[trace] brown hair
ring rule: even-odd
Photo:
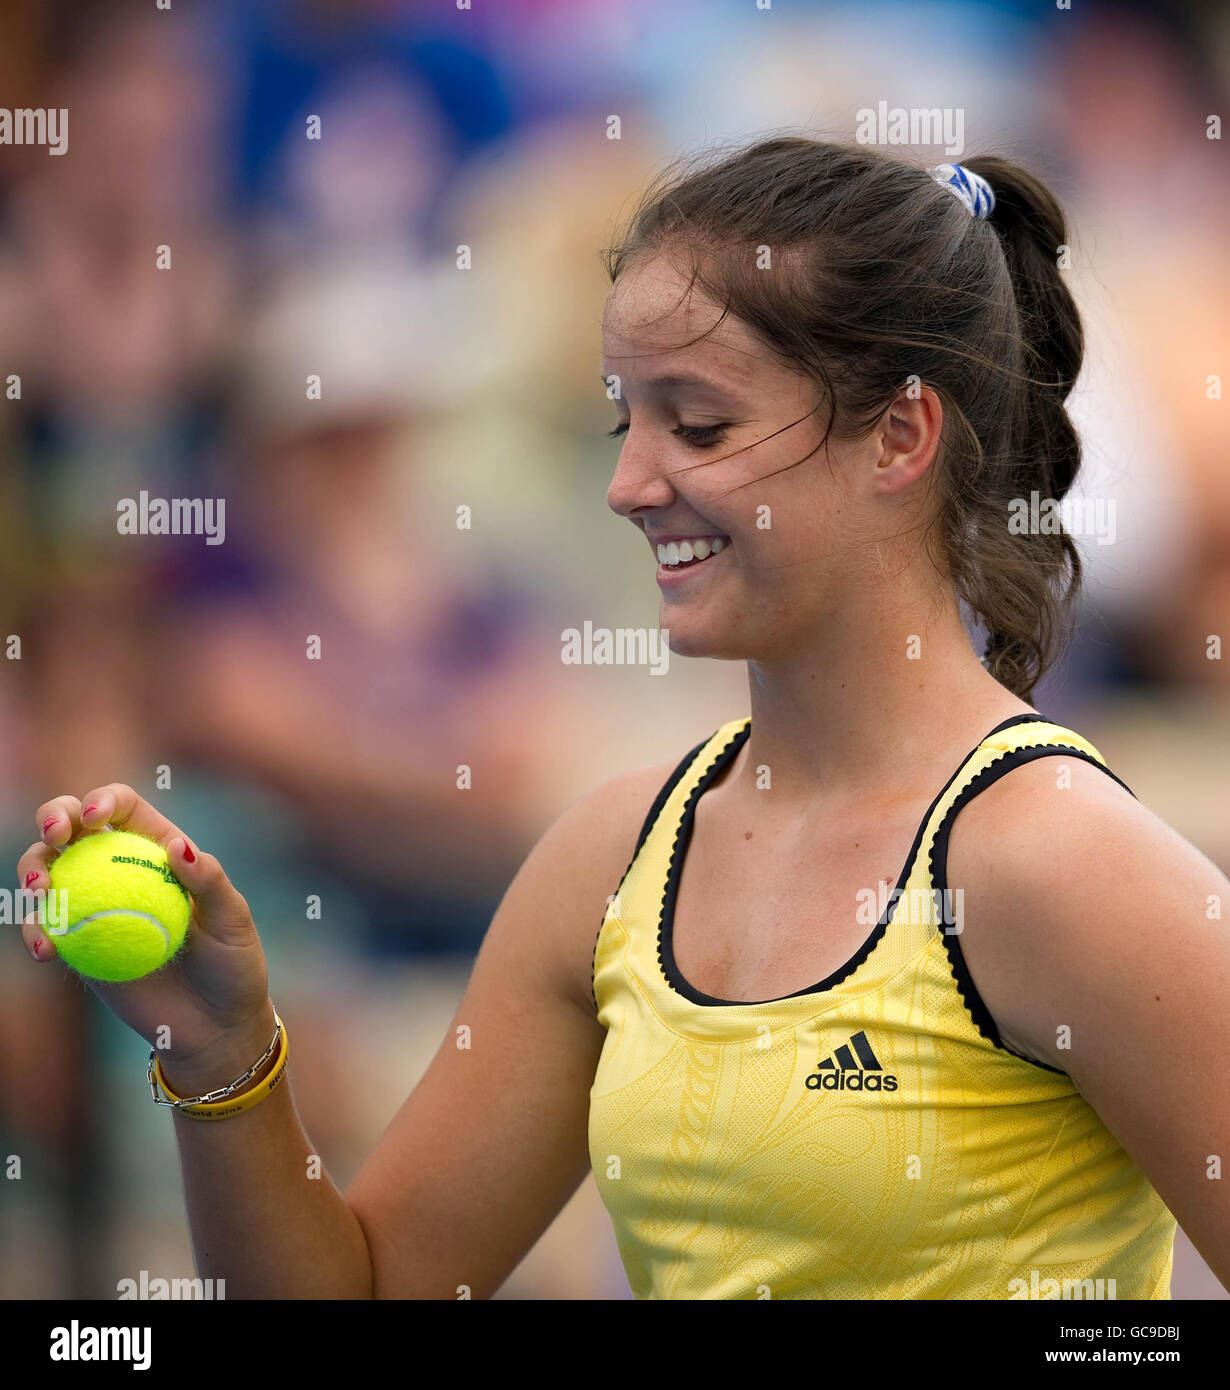
[[[1008,688],[1025,699],[1057,654],[1082,573],[1076,547],[1068,534],[1012,534],[1009,504],[1034,492],[1059,502],[1073,482],[1080,463],[1080,442],[1064,403],[1080,369],[1084,340],[1079,314],[1056,264],[1067,234],[1062,210],[1044,184],[1013,161],[982,155],[963,162],[990,183],[996,204],[989,220],[978,219],[922,166],[875,149],[788,136],[766,139],[698,168],[671,166],[649,186],[620,242],[603,253],[612,282],[641,254],[683,248],[691,253],[693,284],[756,331],[780,358],[809,372],[822,388],[829,416],[824,439],[835,429],[851,435],[872,426],[912,375],[937,392],[945,408],[934,527],[954,590],[987,630],[987,668]],[[757,268],[761,247],[768,248],[774,273]]]

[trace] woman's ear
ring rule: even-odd
[[[927,386],[912,386],[901,390],[882,416],[878,431],[881,452],[875,466],[875,490],[881,494],[894,495],[907,489],[923,475],[931,465],[937,453],[943,425],[943,408],[937,393]]]

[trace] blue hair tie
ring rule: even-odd
[[[942,164],[930,170],[931,177],[959,198],[973,216],[982,219],[988,218],[995,207],[995,195],[986,179],[961,165]]]

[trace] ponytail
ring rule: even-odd
[[[1054,196],[1040,180],[1013,161],[990,155],[970,159],[964,166],[985,179],[994,190],[995,206],[988,220],[1001,244],[1011,283],[1020,343],[1020,369],[1000,476],[1006,505],[1037,492],[1042,499],[1062,500],[1075,480],[1081,461],[1081,442],[1065,404],[1079,373],[1085,346],[1079,311],[1058,267],[1058,258],[1068,239],[1064,215]],[[981,618],[988,634],[986,661],[993,675],[1018,694],[1028,695],[1048,664],[1081,583],[1081,560],[1072,536],[1060,534],[1009,534],[1018,562],[1002,564],[1001,546],[992,542],[985,560],[1001,559],[999,572],[982,573],[967,600]]]

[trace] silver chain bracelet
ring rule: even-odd
[[[175,1108],[215,1103],[226,1099],[241,1089],[254,1077],[276,1052],[283,1032],[283,1024],[275,1009],[275,1032],[273,1038],[264,1053],[248,1070],[225,1087],[194,1097],[185,1097],[173,1100],[159,1094],[159,1087],[155,1076],[156,1048],[150,1051],[147,1075],[154,1103]]]

